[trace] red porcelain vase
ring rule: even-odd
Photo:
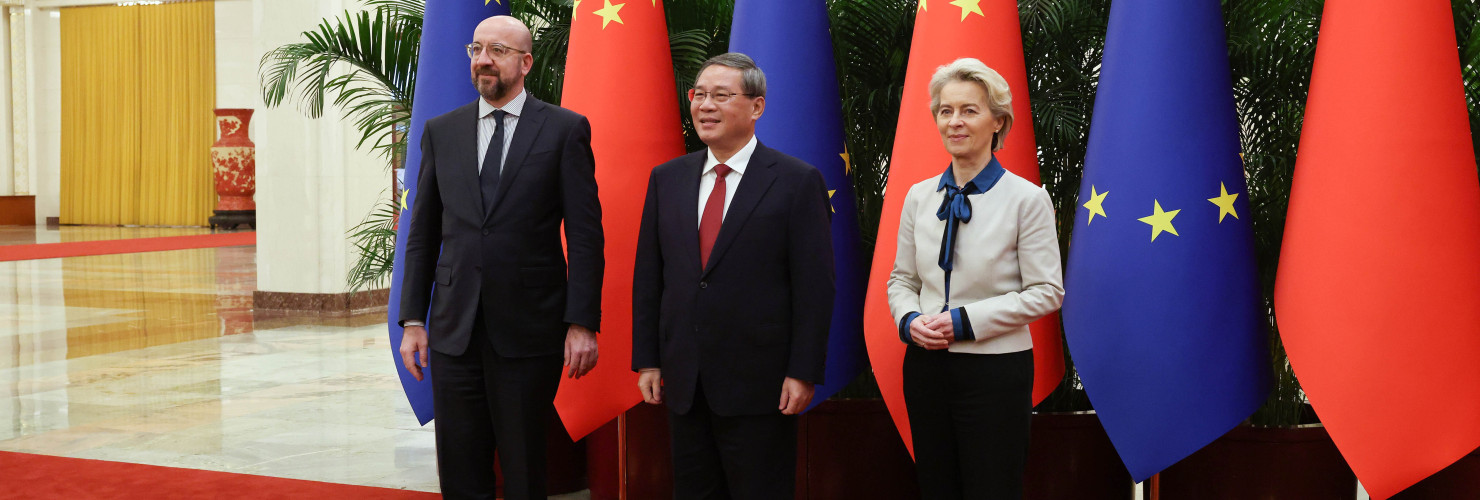
[[[255,191],[255,146],[248,136],[250,120],[254,109],[215,109],[216,121],[221,136],[211,147],[211,158],[214,169],[215,187],[219,199],[215,214],[210,220],[211,227],[233,227],[244,224],[255,227],[255,205],[253,198]]]

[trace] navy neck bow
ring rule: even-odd
[[[944,191],[942,202],[936,214],[939,219],[946,222],[939,255],[939,266],[948,273],[953,270],[953,260],[956,238],[959,224],[969,222],[972,217],[972,208],[969,196],[988,192],[1001,178],[1006,171],[994,156],[984,169],[962,187],[957,187],[953,172],[954,167],[948,167],[942,175],[937,191]]]

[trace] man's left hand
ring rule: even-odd
[[[564,356],[564,366],[569,367],[568,377],[577,379],[585,375],[596,366],[598,358],[598,344],[595,332],[583,326],[572,324],[568,329],[565,345]]]
[[[788,377],[783,381],[779,408],[784,415],[795,415],[800,413],[808,407],[814,395],[815,388],[814,384],[794,378]]]

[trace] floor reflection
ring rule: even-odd
[[[437,491],[432,427],[419,427],[398,386],[382,315],[338,319],[277,317],[252,322],[251,294],[255,286],[255,249],[247,246],[0,263],[0,450],[216,470],[363,485]],[[0,244],[21,244],[25,239],[67,241],[203,234],[206,230],[137,228],[64,228],[60,231],[0,229]]]

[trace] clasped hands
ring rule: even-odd
[[[954,340],[954,324],[949,310],[932,315],[919,315],[908,326],[913,343],[928,350],[936,350],[947,349]]]

